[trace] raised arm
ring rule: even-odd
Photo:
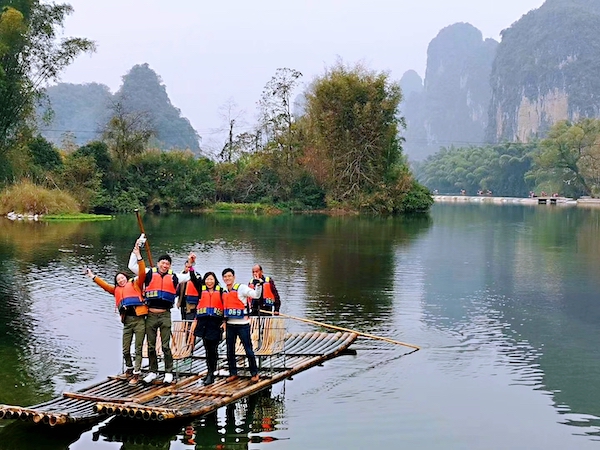
[[[87,276],[92,279],[95,283],[107,292],[111,294],[114,294],[115,290],[115,286],[110,284],[101,278],[94,274],[91,270],[92,269],[87,268],[86,271],[86,276]]]

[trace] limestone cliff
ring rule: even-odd
[[[502,40],[498,48],[490,79],[492,92],[486,137],[489,142],[499,142],[504,140],[526,142],[535,137],[543,137],[550,127],[559,120],[576,120],[581,117],[600,117],[600,51],[600,2],[596,0],[547,0],[539,9],[531,11],[502,33]]]
[[[405,96],[400,112],[405,116],[407,123],[404,148],[410,159],[419,160],[438,151],[441,146],[474,144],[483,142],[488,119],[488,108],[491,95],[489,85],[489,76],[498,43],[491,39],[484,40],[480,31],[468,23],[457,23],[441,30],[428,46],[426,73],[422,90],[414,88],[408,93],[408,86],[416,86],[414,75],[406,73],[401,82]]]

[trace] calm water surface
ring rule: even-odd
[[[301,374],[265,393],[184,426],[131,430],[110,421],[62,434],[31,429],[18,422],[0,421],[0,449],[336,449],[410,448],[419,449],[600,449],[600,210],[549,206],[436,204],[428,217],[386,219],[309,216],[263,217],[169,215],[144,217],[153,255],[169,251],[178,270],[191,250],[197,252],[200,271],[235,268],[240,282],[250,278],[252,264],[259,261],[276,281],[283,300],[283,312],[421,345],[423,350],[406,356],[408,349],[378,341],[359,339],[354,346],[358,355],[341,357]],[[107,278],[126,266],[130,248],[139,233],[134,216],[101,223],[15,223],[0,218],[0,403],[27,405],[44,402],[66,390],[72,391],[101,380],[121,369],[120,346],[121,326],[111,298],[82,275],[86,265]],[[287,326],[293,331],[310,330],[310,325],[294,321]]]

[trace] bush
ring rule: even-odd
[[[35,185],[28,181],[22,181],[21,183],[11,186],[0,194],[0,214],[4,215],[10,212],[25,214],[54,214],[75,213],[80,212],[79,206],[77,202],[72,196],[65,192],[56,189],[52,190]]]

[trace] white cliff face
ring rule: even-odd
[[[522,142],[528,142],[533,138],[547,131],[548,127],[562,120],[571,120],[574,118],[569,116],[569,97],[567,93],[558,89],[554,89],[534,100],[528,98],[523,96],[517,112],[517,123],[515,135],[512,139]]]

